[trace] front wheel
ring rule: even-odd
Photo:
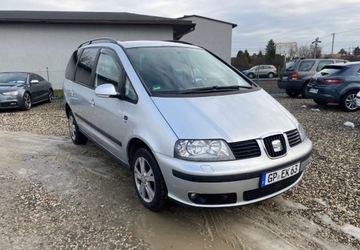
[[[85,144],[87,141],[88,140],[86,136],[80,132],[77,124],[74,117],[73,113],[70,111],[68,115],[68,123],[71,140],[72,140],[74,144],[78,145]]]
[[[152,154],[148,150],[144,148],[139,148],[136,152],[133,157],[131,163],[132,172],[136,191],[138,196],[145,207],[153,211],[157,211],[161,209],[165,204],[167,200],[167,192],[166,185],[163,178],[159,167],[156,160]]]
[[[249,73],[248,76],[248,77],[252,79],[256,77],[255,76],[253,73]]]
[[[22,109],[25,110],[30,110],[32,106],[32,99],[29,93],[27,92],[25,92],[23,96],[23,104]]]
[[[341,98],[340,105],[343,110],[353,112],[351,111],[355,111],[359,108],[358,107],[356,103],[356,95],[358,91],[359,90],[353,90],[348,92]]]

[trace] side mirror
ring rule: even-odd
[[[39,83],[39,81],[35,79],[30,81],[31,84],[35,84]]]
[[[96,96],[104,98],[116,97],[120,95],[119,94],[116,90],[114,85],[109,83],[105,84],[102,84],[95,88],[95,92]]]

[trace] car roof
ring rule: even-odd
[[[118,41],[111,38],[97,38],[85,42],[81,44],[80,44],[78,48],[89,46],[99,45],[102,46],[106,46],[110,44],[117,44],[121,46],[126,49],[129,48],[150,47],[158,47],[162,46],[171,47],[180,47],[197,48],[201,48],[199,47],[194,45],[186,42],[174,40],[175,41],[169,40],[170,41],[144,40],[140,40]]]
[[[183,47],[196,48],[200,48],[191,44],[175,41],[158,41],[144,40],[140,40],[138,41],[118,41],[118,44],[124,47],[125,48],[129,48],[148,47],[166,46],[169,47]]]

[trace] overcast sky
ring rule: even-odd
[[[276,43],[297,42],[298,47],[306,45],[310,46],[317,36],[320,40],[323,53],[331,53],[333,33],[335,33],[334,46],[334,54],[342,48],[348,50],[360,45],[360,0],[327,0],[323,1],[315,0],[196,0],[154,0],[150,1],[146,0],[50,0],[43,1],[37,0],[0,0],[0,10],[40,10],[63,11],[89,11],[124,12],[173,18],[177,18],[186,15],[198,15],[233,23],[238,25],[233,29],[232,50],[232,56],[236,55],[238,51],[247,49],[251,55],[265,49],[267,42],[272,38]]]

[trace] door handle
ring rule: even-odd
[[[95,102],[93,98],[91,101],[90,99],[90,104],[92,107],[95,106]]]

